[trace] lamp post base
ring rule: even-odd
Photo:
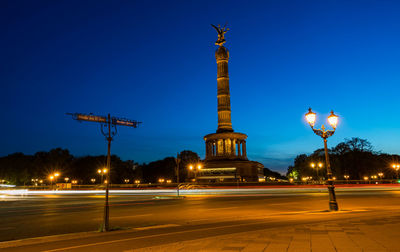
[[[336,199],[334,188],[334,185],[332,184],[328,186],[329,198],[329,207],[330,211],[338,211],[338,205]]]
[[[338,211],[338,206],[337,202],[329,202],[329,205],[330,211]]]

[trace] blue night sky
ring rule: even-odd
[[[65,112],[76,112],[114,115],[144,121],[138,129],[119,128],[119,133],[112,145],[112,153],[139,162],[147,162],[174,155],[178,152],[187,149],[197,152],[204,158],[204,135],[215,132],[217,125],[215,41],[217,36],[210,23],[227,23],[231,30],[226,35],[226,46],[230,51],[230,82],[233,129],[248,134],[247,149],[249,158],[263,163],[266,167],[283,172],[297,154],[308,153],[324,146],[322,140],[313,134],[303,117],[309,106],[320,116],[317,126],[322,124],[332,108],[341,118],[336,134],[328,140],[330,148],[346,138],[357,137],[368,139],[378,151],[400,154],[399,83],[400,79],[400,4],[396,1],[162,1],[0,1],[0,84],[1,134],[0,156],[22,151],[28,154],[57,147],[68,148],[74,156],[106,154],[106,143],[95,123],[79,123],[66,116]]]

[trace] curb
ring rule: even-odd
[[[106,232],[93,231],[85,232],[74,233],[64,234],[45,236],[29,238],[16,240],[6,241],[0,242],[0,249],[30,245],[38,244],[43,243],[60,241],[76,239],[83,238],[92,237],[96,236],[101,235],[115,234],[119,232],[125,232],[129,230],[130,229],[126,229],[124,230],[118,230]]]

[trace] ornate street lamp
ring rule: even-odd
[[[331,113],[328,117],[328,122],[334,130],[326,130],[324,125],[321,126],[321,129],[315,129],[314,127],[316,120],[316,115],[309,107],[309,111],[305,115],[307,121],[311,127],[314,133],[322,138],[324,142],[325,158],[327,171],[328,183],[329,201],[329,205],[330,211],[338,211],[338,205],[336,199],[333,180],[332,173],[330,165],[327,144],[327,138],[333,135],[336,129],[338,121],[338,116],[331,111]]]

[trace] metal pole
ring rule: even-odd
[[[108,201],[109,193],[109,189],[111,181],[110,176],[111,168],[110,164],[111,160],[110,153],[111,146],[111,142],[113,138],[117,133],[117,125],[128,126],[136,128],[141,122],[139,122],[122,118],[117,118],[113,117],[113,122],[109,113],[107,117],[103,116],[97,116],[92,114],[68,113],[66,114],[71,115],[73,119],[81,121],[87,121],[100,123],[101,127],[101,133],[105,136],[108,143],[107,164],[107,168],[108,172],[106,175],[106,179],[107,181],[105,189],[105,197],[104,216],[102,225],[101,230],[104,231],[109,231],[109,199]],[[103,181],[104,169],[102,174],[101,172],[102,177]],[[111,129],[112,125],[114,128],[113,132]],[[108,132],[105,131],[108,126]]]
[[[176,162],[177,166],[176,166],[177,182],[177,194],[178,198],[180,196],[179,187],[179,165],[180,163],[179,154],[178,152]]]
[[[110,174],[110,157],[111,139],[112,141],[111,132],[111,123],[110,114],[108,114],[108,135],[107,139],[108,143],[107,164],[107,168],[106,181],[107,179],[106,187],[105,198],[104,215],[103,231],[109,231],[109,194]]]
[[[327,145],[327,141],[326,137],[323,138],[324,142],[325,157],[327,170],[328,183],[329,201],[329,205],[330,211],[338,211],[338,205],[336,199],[333,180],[332,177],[332,173],[329,160],[328,150]]]

